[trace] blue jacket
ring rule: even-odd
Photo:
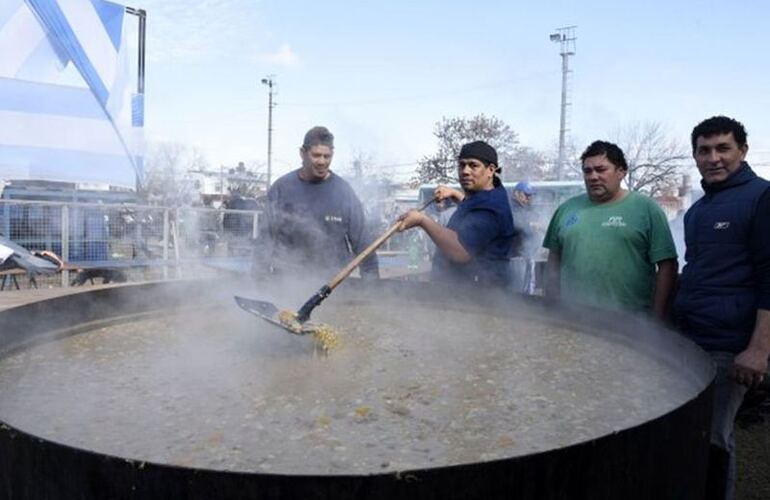
[[[745,162],[738,171],[723,182],[711,185],[702,184],[706,194],[688,210],[685,216],[686,261],[675,302],[676,319],[682,330],[704,349],[739,353],[747,347],[755,324],[757,309],[768,301],[766,295],[768,269],[767,249],[762,249],[757,240],[767,238],[758,227],[758,222],[770,218],[770,213],[764,213],[770,193],[770,182],[759,178]],[[762,261],[758,260],[758,253],[762,253]]]

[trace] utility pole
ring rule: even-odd
[[[136,94],[131,96],[132,118],[132,126],[144,128],[144,104],[145,82],[146,24],[146,10],[129,7],[125,7],[125,12],[138,17],[138,43],[137,66],[137,79]],[[135,187],[137,194],[141,193],[144,181],[144,168],[142,164],[137,162],[137,169]]]
[[[353,166],[356,182],[359,186],[361,184],[362,174],[362,163],[360,159],[355,159],[353,162]]]
[[[269,92],[268,119],[268,133],[267,156],[267,188],[269,188],[271,184],[272,162],[272,134],[273,130],[272,125],[272,115],[273,109],[276,105],[273,98],[274,94],[275,79],[275,75],[269,75],[261,80],[261,83],[268,86]]]
[[[145,60],[146,26],[146,10],[129,7],[125,7],[125,12],[129,14],[137,16],[138,20],[138,38],[137,91],[138,94],[144,94],[145,68]]]
[[[220,165],[220,179],[219,183],[220,191],[221,201],[224,202],[225,195],[224,178],[224,165]]]
[[[576,26],[568,26],[556,29],[549,37],[551,41],[560,43],[560,53],[562,60],[561,112],[560,119],[559,146],[556,175],[558,180],[562,178],[565,161],[566,133],[569,131],[567,121],[567,107],[572,104],[568,102],[568,77],[571,72],[569,68],[569,57],[576,54],[575,42],[576,38],[575,33]]]

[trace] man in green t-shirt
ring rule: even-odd
[[[558,208],[551,220],[543,244],[549,251],[546,275],[546,297],[553,299],[562,299],[568,302],[613,310],[652,311],[657,318],[665,320],[678,269],[676,251],[665,214],[655,202],[646,196],[620,188],[628,168],[623,152],[617,145],[603,141],[596,141],[589,146],[581,157],[583,175],[587,193],[569,199]]]

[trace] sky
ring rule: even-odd
[[[576,25],[576,54],[571,59],[569,128],[571,139],[578,149],[621,128],[647,122],[661,122],[671,136],[687,144],[693,125],[714,114],[733,116],[744,123],[749,133],[749,159],[766,178],[770,175],[770,60],[765,43],[770,3],[762,0],[708,1],[515,1],[391,0],[386,2],[326,0],[322,2],[262,0],[137,0],[132,6],[147,10],[147,47],[145,133],[148,142],[173,141],[200,149],[213,169],[243,161],[264,166],[267,161],[268,89],[260,80],[273,74],[277,92],[273,118],[273,178],[299,166],[298,147],[307,128],[325,124],[335,135],[334,168],[342,172],[357,157],[367,158],[383,174],[409,178],[418,159],[435,151],[434,125],[444,117],[470,117],[480,113],[501,118],[519,134],[520,144],[554,154],[558,143],[561,87],[560,45],[548,39],[557,27]]]

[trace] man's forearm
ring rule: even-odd
[[[768,358],[770,355],[770,310],[764,309],[758,309],[757,312],[755,328],[748,346],[745,350],[737,354],[734,360],[733,368],[732,372],[735,379],[738,383],[751,387],[759,385],[762,381],[768,368]]]
[[[678,263],[676,259],[670,259],[658,262],[653,300],[653,312],[655,317],[662,321],[667,321],[671,297],[675,287],[678,270]]]
[[[749,344],[749,349],[756,349],[759,353],[763,354],[766,360],[770,355],[770,310],[762,309],[758,309],[757,314],[755,327]]]
[[[472,257],[465,249],[460,242],[456,232],[441,225],[429,217],[424,217],[420,225],[434,243],[440,252],[448,258],[452,263],[463,264],[470,262]]]
[[[560,296],[560,253],[555,250],[549,250],[548,258],[546,266],[545,296],[551,300],[559,300]]]

